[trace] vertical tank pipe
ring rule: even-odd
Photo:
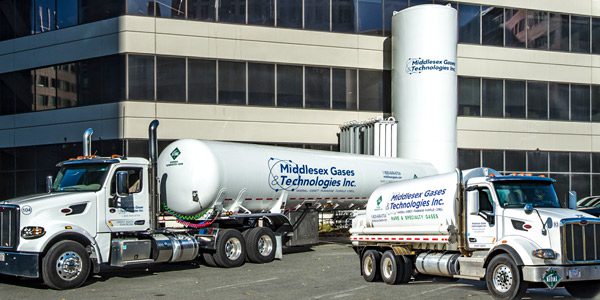
[[[148,144],[149,146],[150,178],[149,183],[150,199],[149,203],[150,219],[150,223],[149,225],[151,230],[158,229],[158,214],[160,207],[159,198],[157,194],[157,187],[158,183],[157,172],[158,149],[157,140],[157,128],[159,125],[159,120],[154,120],[150,123],[148,132],[149,138]]]

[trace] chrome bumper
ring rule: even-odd
[[[38,267],[39,263],[39,253],[9,252],[0,252],[0,274],[15,276],[34,278],[39,278],[39,272]]]
[[[524,281],[533,282],[543,282],[543,277],[549,269],[555,270],[561,278],[561,282],[578,281],[600,280],[600,265],[571,265],[567,266],[523,266],[522,271]]]

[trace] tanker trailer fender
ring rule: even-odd
[[[101,251],[94,237],[86,230],[76,225],[63,223],[54,223],[48,228],[48,232],[53,232],[53,234],[48,237],[41,247],[42,251],[40,252],[45,255],[52,246],[57,243],[63,241],[68,240],[76,242],[82,245],[88,251],[94,273],[98,273],[100,270],[100,264],[107,262],[102,259]]]

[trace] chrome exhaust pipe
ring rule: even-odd
[[[148,132],[149,138],[148,142],[149,146],[150,177],[150,182],[149,186],[150,196],[149,206],[150,216],[150,223],[149,225],[151,230],[158,229],[158,216],[160,208],[159,198],[157,194],[157,184],[158,186],[157,169],[158,150],[157,141],[157,128],[159,125],[159,120],[154,120],[150,123]]]
[[[88,157],[86,156],[91,156],[91,150],[92,136],[94,132],[92,128],[89,128],[84,132],[83,137],[83,156]]]

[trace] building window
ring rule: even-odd
[[[548,120],[548,82],[541,82],[527,81],[527,119]]]
[[[525,112],[526,95],[525,90],[525,81],[505,80],[505,117],[510,118],[525,118],[526,115]]]
[[[481,166],[481,162],[480,151],[478,150],[458,149],[458,157],[459,167],[464,170],[473,168],[477,168]]]
[[[392,17],[394,11],[400,11],[408,7],[408,0],[385,0],[383,5],[384,7],[384,34],[387,35],[391,35],[392,27]]]
[[[591,112],[592,116],[592,121],[595,122],[600,122],[600,85],[593,85],[591,88],[591,92],[592,110]]]
[[[128,55],[128,62],[129,91],[128,100],[154,100],[154,56]]]
[[[463,43],[480,44],[480,6],[476,5],[461,4],[460,3],[458,7],[458,11],[459,37],[459,42]]]
[[[458,77],[458,100],[459,104],[458,115],[467,116],[480,116],[480,78],[476,78]]]
[[[570,170],[570,160],[569,153],[567,152],[550,152],[549,154],[549,158],[550,162],[549,169],[550,172],[569,172]]]
[[[127,14],[131,15],[148,16],[154,16],[155,14],[155,1],[153,0],[127,0]]]
[[[548,49],[548,23],[549,21],[548,12],[541,11],[537,11],[527,10],[527,48],[538,49]]]
[[[356,21],[355,23],[356,9],[354,0],[331,0],[332,10],[332,32],[354,33],[356,31],[355,29]]]
[[[248,63],[248,105],[271,106],[275,106],[275,97],[274,93],[275,87],[275,65],[271,64],[253,63]]]
[[[302,0],[277,0],[277,26],[287,28],[302,28]]]
[[[590,122],[590,85],[581,85],[571,84],[571,120],[575,121],[579,121]]]
[[[124,14],[125,9],[125,2],[122,0],[105,0],[101,1],[95,0],[79,0],[79,24],[87,23],[119,16]]]
[[[569,51],[569,25],[570,27],[569,15],[565,14],[551,13],[550,16],[549,31],[549,40],[550,44],[549,46],[551,50],[564,51]]]
[[[206,21],[216,21],[216,0],[187,0],[187,18],[191,20]]]
[[[571,51],[581,53],[590,53],[590,16],[571,16]]]
[[[503,81],[495,79],[482,79],[482,116],[491,117],[503,117]]]
[[[274,0],[248,0],[248,24],[270,26],[274,26]]]
[[[505,171],[508,172],[521,172],[526,170],[526,155],[525,151],[516,151],[506,150],[505,153]]]
[[[324,108],[326,109],[330,108],[330,68],[310,67],[305,67],[305,108]]]
[[[220,5],[218,11],[219,11],[218,20],[221,22],[244,24],[246,23],[246,0],[220,0]]]
[[[482,150],[481,152],[481,156],[482,166],[485,167],[492,168],[496,170],[500,170],[500,171],[504,170],[504,155],[503,151],[499,150]]]
[[[359,70],[359,110],[364,111],[388,111],[391,109],[384,106],[384,102],[392,104],[389,101],[385,101],[390,97],[386,92],[386,88],[388,79],[385,73],[381,71]]]
[[[220,61],[218,63],[218,104],[225,104],[246,105],[246,63],[242,62]]]
[[[156,0],[155,8],[156,12],[156,17],[172,18],[181,19],[185,19],[186,15],[186,0]]]
[[[186,102],[186,58],[161,57],[159,56],[156,60],[156,68],[157,66],[156,74],[157,78],[156,80],[157,90],[156,92],[158,101],[169,101]]]
[[[564,84],[551,82],[549,85],[549,100],[550,120],[569,120],[569,84]]]
[[[349,110],[357,110],[357,74],[356,70],[346,69],[333,69],[332,70],[332,109]]]
[[[78,0],[56,0],[56,29],[60,29],[69,27],[74,26],[78,24]]]
[[[78,105],[89,105],[115,102],[124,100],[125,88],[125,57],[121,55],[112,55],[114,56],[103,57],[81,61],[78,65]]]
[[[486,6],[482,6],[481,11],[482,33],[482,44],[486,45],[499,46],[503,46],[504,40],[503,31],[504,19],[504,9],[495,7]]]
[[[532,172],[547,172],[548,170],[548,152],[538,151],[527,151],[527,171]]]
[[[596,54],[600,54],[600,18],[592,18],[592,53]]]
[[[189,102],[196,103],[203,103],[216,104],[216,61],[212,60],[188,59],[188,96]]]
[[[304,29],[316,30],[329,31],[330,29],[330,4],[329,6],[330,1],[316,0],[304,0]]]
[[[517,47],[521,48],[525,47],[526,41],[526,18],[527,14],[525,9],[511,9],[507,8],[504,10],[505,14],[505,21],[504,25],[505,39],[505,46],[510,47]]]
[[[357,24],[358,28],[357,32],[362,34],[379,35],[383,35],[383,19],[382,0],[358,0],[358,15]]]
[[[303,107],[303,67],[297,66],[277,65],[277,106],[282,107],[294,107],[299,108]]]

